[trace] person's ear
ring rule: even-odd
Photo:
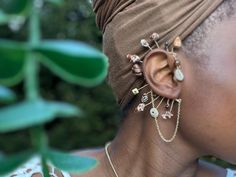
[[[177,81],[174,79],[175,63],[175,58],[170,53],[165,51],[165,50],[160,49],[156,49],[152,51],[145,57],[145,58],[143,62],[143,73],[146,80],[146,81],[154,92],[155,93],[159,95],[170,99],[174,99],[178,98],[181,90],[181,83]]]

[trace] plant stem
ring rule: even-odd
[[[36,100],[40,98],[39,89],[39,80],[38,76],[39,72],[39,64],[37,60],[37,56],[34,52],[34,47],[38,45],[39,44],[41,39],[40,28],[40,22],[39,13],[40,9],[36,6],[36,1],[38,0],[32,0],[31,2],[30,0],[31,6],[31,12],[29,22],[29,48],[28,55],[26,60],[25,77],[25,88],[26,96],[27,100],[32,101]],[[30,132],[32,140],[32,143],[34,147],[40,155],[41,157],[41,161],[43,172],[43,176],[45,177],[49,177],[49,169],[48,171],[46,160],[47,162],[46,153],[48,145],[47,140],[47,135],[44,129],[43,125],[40,125],[35,127],[31,128]]]
[[[31,0],[31,12],[29,24],[30,31],[29,29],[30,37],[29,35],[30,45],[33,47],[39,43],[41,38],[40,27],[39,10],[41,10],[37,7],[36,6],[36,1],[38,0]]]
[[[38,126],[31,129],[31,133],[32,143],[36,150],[40,153],[41,157],[41,163],[44,176],[45,177],[49,177],[49,172],[46,161],[47,161],[46,156],[47,149],[48,143],[47,135],[46,134],[43,126]]]
[[[26,98],[29,100],[35,100],[39,98],[38,83],[38,68],[39,70],[38,64],[33,53],[30,50],[29,53],[27,55],[25,71],[25,84]]]
[[[41,38],[40,29],[39,13],[39,9],[36,7],[35,6],[35,1],[37,0],[32,0],[31,2],[30,0],[31,6],[31,10],[29,22],[29,44],[30,48],[26,61],[25,84],[26,96],[28,100],[34,100],[38,98],[39,98],[38,79],[38,73],[39,67],[38,62],[37,62],[35,53],[32,51],[34,47],[35,46],[39,43]]]

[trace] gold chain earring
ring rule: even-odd
[[[160,128],[159,122],[158,121],[159,113],[157,109],[163,101],[164,99],[164,97],[163,97],[160,102],[155,109],[154,103],[153,102],[153,107],[150,111],[151,116],[155,119],[156,128],[158,132],[159,135],[164,142],[169,143],[173,142],[177,134],[179,126],[180,120],[181,104],[182,100],[180,99],[178,99],[172,100],[171,106],[169,111],[165,111],[167,112],[164,114],[162,114],[162,118],[165,119],[170,118],[168,119],[172,118],[173,115],[172,112],[175,101],[176,102],[178,103],[177,116],[176,120],[176,124],[174,132],[171,138],[169,139],[166,138],[163,134]],[[169,101],[169,99],[168,98],[167,105]],[[152,95],[152,92],[151,93]]]
[[[173,110],[175,103],[177,103],[177,110],[176,123],[173,135],[168,139],[164,136],[160,128],[159,121],[160,113],[158,109],[166,98],[154,94],[152,90],[142,94],[141,101],[135,109],[135,112],[140,112],[144,111],[147,106],[152,105],[149,111],[151,117],[154,118],[155,122],[156,128],[160,137],[164,142],[169,143],[173,142],[177,134],[179,126],[180,120],[181,105],[182,101],[181,99],[172,99],[174,100],[167,99],[166,108],[167,110],[160,116],[165,120],[172,119],[173,115],[174,117]],[[163,50],[164,50],[173,56],[175,60],[175,69],[173,73],[173,79],[177,82],[182,82],[184,79],[184,75],[181,69],[181,63],[179,59],[178,60],[177,55],[174,51],[174,49],[179,49],[182,45],[182,43],[180,37],[177,37],[174,41],[173,43],[173,47],[171,51],[169,51],[169,44],[167,41]],[[132,55],[128,54],[127,57],[133,65],[132,70],[135,75],[139,77],[144,75],[143,74],[141,65],[143,64],[143,58],[145,58],[145,56],[142,58],[137,55]],[[157,48],[160,48],[158,41],[160,37],[157,33],[153,33],[149,39],[153,40]],[[148,48],[151,52],[153,49],[146,39],[142,39],[140,42],[142,47]],[[147,84],[139,88],[135,88],[131,90],[134,95],[138,95],[143,88],[150,86]],[[156,106],[154,102],[158,101],[159,99],[159,102]]]

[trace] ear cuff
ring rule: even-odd
[[[182,46],[182,42],[180,37],[176,37],[176,38],[173,43],[173,46],[171,50],[169,50],[169,44],[167,41],[165,44],[164,49],[161,49],[159,44],[158,42],[160,37],[158,33],[153,33],[150,37],[151,40],[154,41],[155,45],[154,48],[152,48],[146,39],[141,39],[140,42],[141,46],[148,49],[148,50],[152,51],[155,49],[159,49],[164,52],[165,52],[169,55],[171,55],[173,56],[175,60],[175,63],[174,80],[181,82],[184,80],[184,75],[181,69],[181,63],[179,59],[177,57],[177,53],[176,55],[175,50],[180,49]],[[127,53],[127,58],[129,59],[132,64],[132,71],[135,75],[140,77],[143,76],[142,65],[145,58],[145,56],[143,57],[142,58],[135,54],[134,55],[128,54]],[[147,53],[146,57],[148,55]]]
[[[156,127],[159,135],[164,142],[168,143],[172,142],[175,138],[179,127],[180,115],[181,104],[182,100],[180,99],[175,99],[171,100],[167,98],[154,94],[152,90],[142,94],[141,101],[135,109],[135,112],[140,112],[144,111],[147,106],[151,105],[149,112],[151,117],[155,120]],[[133,74],[139,77],[143,76],[142,66],[145,58],[151,54],[150,52],[164,52],[167,56],[170,55],[174,58],[174,67],[173,78],[176,82],[180,82],[184,81],[184,75],[181,69],[181,63],[177,56],[175,50],[181,49],[182,42],[180,37],[176,37],[173,43],[173,47],[169,50],[170,46],[168,42],[166,42],[163,50],[160,46],[158,42],[160,37],[158,33],[154,33],[149,37],[155,44],[153,49],[146,39],[141,39],[140,43],[142,47],[146,48],[150,51],[144,57],[140,57],[134,53],[134,55],[128,54],[127,57],[132,65],[132,70]],[[169,139],[164,136],[161,130],[159,125],[158,118],[160,114],[163,120],[171,120],[174,116],[173,111],[175,103],[177,103],[177,109],[176,124],[175,129],[173,135]],[[141,91],[143,89],[149,86],[147,83],[143,87],[137,88],[132,89],[133,95],[138,95]],[[161,114],[160,111],[158,110],[161,105],[166,99],[165,112]],[[159,102],[156,105],[155,102]]]

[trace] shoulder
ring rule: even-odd
[[[205,161],[201,160],[199,160],[199,166],[198,168],[196,177],[226,177],[227,175],[227,170],[221,167]]]

